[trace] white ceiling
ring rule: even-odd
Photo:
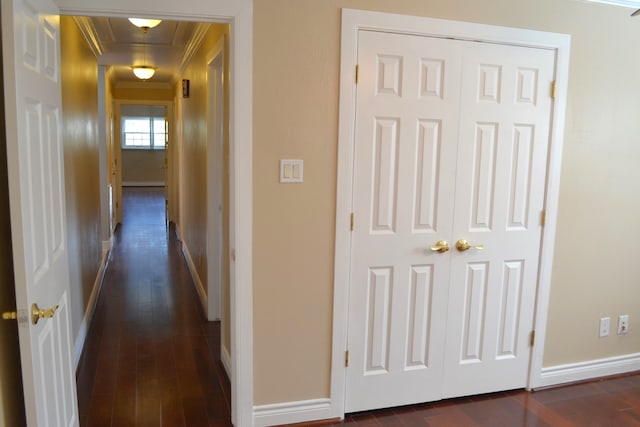
[[[113,83],[140,82],[133,74],[130,68],[134,65],[145,65],[158,67],[156,73],[148,82],[172,85],[182,67],[186,64],[197,48],[208,28],[212,24],[208,24],[184,21],[162,21],[157,27],[149,29],[147,33],[132,24],[125,18],[116,18],[94,17],[90,18],[76,17],[76,21],[85,35],[92,43],[92,48],[98,57],[98,64],[112,66],[111,76]]]

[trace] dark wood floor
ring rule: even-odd
[[[102,292],[77,375],[81,426],[230,426],[229,382],[219,361],[219,323],[205,321],[187,269],[173,234],[165,230],[163,196],[158,190],[129,189],[125,192],[123,226],[118,229]],[[408,427],[419,426],[442,427],[611,427],[640,426],[640,373],[534,392],[513,391],[347,415],[344,421],[324,424],[364,427]],[[319,424],[297,424],[303,426]]]
[[[123,222],[115,234],[115,241],[102,289],[77,373],[80,426],[230,426],[230,385],[219,359],[219,324],[205,319],[174,233],[166,231],[164,211],[164,197],[161,188],[126,188],[123,194]]]
[[[571,385],[532,392],[521,390],[454,399],[432,403],[346,415],[345,421],[326,424],[330,426],[387,427],[535,427],[613,427],[640,426],[640,374],[635,374]],[[296,427],[317,426],[318,424],[303,424],[295,424]]]

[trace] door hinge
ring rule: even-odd
[[[348,349],[345,353],[345,367],[348,367],[349,365],[349,353]]]
[[[356,214],[352,213],[350,215],[350,230],[352,231],[354,230],[355,222],[355,215]]]
[[[556,89],[557,85],[555,79],[552,83],[551,88],[551,96],[554,100],[556,97]]]
[[[355,82],[357,85],[359,78],[359,65],[356,65],[355,68]]]
[[[535,342],[535,330],[530,332],[530,346],[533,347]]]
[[[543,227],[546,223],[546,211],[544,210],[541,211],[540,219],[540,223]]]

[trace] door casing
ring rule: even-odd
[[[207,109],[207,216],[207,281],[207,291],[208,299],[207,316],[210,321],[222,319],[222,280],[223,224],[222,218],[223,212],[223,171],[224,107],[224,85],[227,80],[223,80],[224,70],[224,48],[227,38],[223,36],[212,50],[207,55],[207,80],[208,84]]]
[[[160,19],[193,21],[230,24],[230,82],[230,114],[229,118],[230,160],[229,240],[232,257],[230,269],[231,376],[232,392],[232,421],[236,427],[253,426],[253,305],[252,282],[252,225],[253,221],[252,194],[252,121],[253,67],[252,63],[253,29],[253,0],[222,0],[204,3],[199,0],[184,0],[178,8],[173,1],[140,0],[134,3],[129,0],[113,0],[107,3],[100,0],[56,0],[61,15],[118,17],[149,16]]]
[[[354,152],[355,146],[354,136],[356,104],[355,70],[357,63],[358,31],[367,30],[466,40],[550,49],[556,52],[555,82],[556,88],[551,123],[549,154],[547,161],[547,179],[545,189],[545,202],[546,222],[542,232],[542,236],[534,328],[536,332],[536,343],[532,350],[528,388],[534,388],[540,384],[549,299],[551,274],[557,216],[557,207],[564,128],[569,64],[570,36],[561,34],[420,17],[347,9],[342,9],[338,160],[334,284],[333,338],[330,403],[326,411],[326,418],[344,417],[345,399],[345,355],[348,350],[347,334],[349,283],[351,264],[350,258]]]
[[[116,160],[116,181],[114,184],[115,192],[116,218],[117,223],[122,223],[122,214],[123,210],[122,201],[122,135],[121,121],[122,119],[121,108],[124,105],[139,105],[164,106],[169,124],[169,136],[170,152],[165,154],[170,158],[170,161],[175,161],[171,158],[175,155],[175,142],[174,121],[175,117],[174,112],[174,103],[170,101],[142,100],[138,99],[132,100],[114,99],[113,103],[114,107],[114,127],[113,142],[114,156]],[[167,172],[165,178],[165,188],[172,186],[172,181],[178,178]],[[173,218],[168,218],[168,220],[173,220]]]

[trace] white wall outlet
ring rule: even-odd
[[[617,331],[618,335],[625,334],[628,332],[629,324],[629,316],[627,315],[620,315],[618,319],[618,329]]]
[[[599,331],[599,336],[601,337],[605,337],[609,335],[610,331],[610,317],[602,317],[604,318],[600,318]]]

